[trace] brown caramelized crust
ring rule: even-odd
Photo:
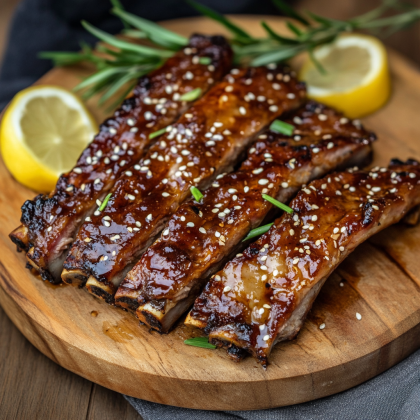
[[[116,289],[127,272],[161,231],[168,218],[190,194],[190,186],[197,186],[203,190],[218,174],[232,170],[247,145],[274,119],[285,112],[297,108],[305,96],[304,84],[300,83],[285,69],[275,66],[270,68],[262,67],[235,69],[219,84],[213,88],[171,127],[136,165],[122,176],[112,191],[112,196],[105,210],[84,223],[64,265],[67,271],[79,269],[103,283]]]
[[[220,176],[204,194],[199,203],[193,200],[184,203],[170,219],[163,235],[152,245],[129,273],[116,294],[116,304],[123,298],[121,306],[126,306],[129,296],[134,300],[128,307],[140,306],[137,312],[139,318],[148,325],[146,318],[157,317],[153,322],[162,332],[177,319],[172,313],[176,305],[183,307],[175,312],[180,316],[192,303],[209,277],[221,267],[226,260],[243,247],[241,240],[264,220],[268,222],[275,218],[276,208],[261,197],[265,193],[283,202],[288,202],[301,186],[309,181],[343,165],[367,164],[371,154],[371,143],[376,137],[362,128],[359,123],[350,121],[337,112],[311,100],[285,121],[296,126],[292,137],[270,131],[259,136],[258,142],[249,149],[247,158],[238,172]],[[163,305],[163,311],[158,308]]]
[[[114,115],[102,124],[99,133],[84,151],[73,170],[61,176],[54,191],[48,195],[39,195],[33,200],[26,201],[22,208],[21,226],[10,234],[11,239],[22,249],[29,252],[27,256],[29,263],[40,271],[43,278],[55,282],[59,281],[65,255],[82,221],[92,212],[97,200],[103,200],[121,173],[138,160],[149,145],[157,140],[149,139],[149,135],[167,126],[176,120],[192,103],[180,100],[182,95],[196,88],[201,88],[202,95],[230,69],[232,53],[226,40],[222,36],[210,37],[199,35],[192,35],[188,46],[167,60],[165,64],[147,76],[142,77],[135,88],[131,97],[126,99]],[[211,64],[201,64],[200,57],[207,57],[211,59]]]
[[[295,214],[285,214],[277,220],[268,232],[231,261],[211,279],[196,302],[185,323],[205,329],[210,341],[220,346],[246,350],[266,366],[271,349],[276,342],[293,338],[299,331],[320,289],[329,275],[346,256],[373,234],[398,221],[412,208],[420,203],[420,163],[411,159],[404,163],[393,160],[388,168],[374,168],[370,171],[353,171],[337,173],[312,182],[300,192],[290,205]]]

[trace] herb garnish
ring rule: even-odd
[[[192,0],[187,2],[202,14],[220,23],[232,34],[231,44],[234,51],[234,59],[237,64],[259,66],[286,61],[303,52],[308,52],[320,72],[325,72],[320,63],[315,60],[313,52],[316,47],[333,42],[341,33],[363,30],[379,35],[387,36],[420,20],[420,8],[395,0],[385,0],[376,8],[362,15],[346,20],[330,19],[308,12],[304,15],[295,11],[282,0],[272,0],[279,10],[289,18],[286,23],[291,35],[281,35],[264,21],[260,22],[267,35],[266,37],[253,37],[246,30],[235,24],[228,18]],[[165,59],[171,56],[177,51],[187,45],[188,39],[157,24],[127,12],[123,8],[119,0],[110,0],[113,5],[112,13],[121,19],[125,27],[122,33],[126,38],[117,38],[83,21],[85,29],[107,45],[99,44],[94,51],[88,44],[81,44],[81,52],[42,52],[39,57],[53,60],[55,66],[71,65],[81,62],[89,62],[95,66],[96,72],[78,85],[77,89],[83,89],[85,99],[97,94],[101,95],[100,105],[118,92],[122,92],[118,98],[110,107],[116,106],[134,87],[137,79],[160,66]],[[155,46],[143,46],[138,43],[138,39],[145,39]]]
[[[198,202],[202,199],[203,195],[198,188],[193,186],[193,187],[190,188],[190,190],[196,201]]]
[[[152,139],[161,135],[165,133],[167,129],[166,127],[164,128],[163,128],[157,131],[150,134],[149,135],[149,139]]]
[[[286,205],[282,203],[270,196],[266,194],[262,194],[262,197],[267,201],[288,213],[291,214],[293,213],[293,209]]]
[[[292,135],[295,128],[293,125],[287,123],[280,120],[274,120],[270,126],[269,129],[277,133],[284,134],[290,136]]]
[[[200,97],[202,90],[201,88],[196,88],[182,95],[180,98],[181,101],[193,101]]]
[[[261,235],[265,233],[270,229],[273,224],[274,223],[269,223],[271,224],[267,224],[254,229],[250,231],[246,237],[244,238],[242,242],[244,242],[248,240]]]
[[[199,63],[203,65],[207,65],[211,64],[212,61],[210,57],[200,57],[199,59]]]
[[[208,337],[194,337],[196,338],[191,338],[184,341],[184,344],[197,347],[212,349],[216,349],[217,346],[214,345],[208,342]]]
[[[112,195],[112,193],[109,193],[105,198],[101,205],[100,206],[98,210],[101,212],[104,210],[108,203],[108,202]]]

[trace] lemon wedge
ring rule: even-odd
[[[320,47],[314,51],[314,56],[326,71],[325,75],[319,71],[311,60],[307,59],[300,72],[300,78],[307,83],[309,97],[341,110],[350,118],[357,118],[373,112],[382,107],[389,98],[391,87],[386,49],[382,43],[375,37],[357,34],[342,35],[333,43]]]
[[[97,124],[92,116],[78,97],[67,90],[54,86],[33,86],[18,93],[13,99],[4,113],[0,129],[0,146],[3,159],[11,174],[22,184],[34,190],[41,192],[47,192],[53,189],[61,173],[69,171],[74,165],[83,150],[93,138],[97,130]]]

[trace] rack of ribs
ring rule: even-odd
[[[420,163],[413,160],[404,161],[392,160],[388,168],[376,167],[369,171],[358,171],[338,172],[312,182],[300,191],[290,205],[294,214],[285,214],[277,220],[267,233],[231,261],[209,281],[186,319],[186,323],[203,329],[209,336],[210,342],[227,349],[229,355],[237,360],[250,352],[265,368],[272,348],[278,342],[294,338],[301,328],[308,312],[326,279],[342,260],[361,243],[377,232],[402,219],[410,210],[420,203]]]
[[[281,202],[288,202],[302,185],[333,170],[342,167],[368,164],[371,156],[371,143],[376,137],[362,128],[357,121],[350,121],[334,110],[315,102],[310,101],[285,121],[295,126],[294,133],[288,136],[269,131],[259,136],[258,140],[249,150],[247,159],[238,171],[219,178],[205,193],[200,201],[190,200],[184,203],[170,219],[162,235],[146,252],[142,258],[128,274],[116,294],[116,304],[131,310],[137,309],[137,317],[148,326],[161,332],[167,332],[181,315],[191,306],[210,276],[216,272],[231,258],[244,247],[242,241],[248,232],[261,224],[274,219],[276,207],[263,199],[262,194],[267,194]]]
[[[211,37],[193,34],[188,46],[167,60],[161,67],[150,74],[139,79],[131,97],[125,100],[119,109],[101,125],[99,133],[81,155],[75,167],[69,172],[59,178],[55,190],[48,195],[39,195],[33,200],[26,201],[22,207],[21,225],[11,233],[10,237],[20,250],[27,251],[28,266],[39,271],[43,279],[55,283],[60,282],[63,264],[70,246],[83,220],[95,210],[96,202],[103,200],[122,172],[139,160],[143,153],[154,141],[149,135],[166,127],[173,122],[193,104],[181,99],[183,95],[199,87],[202,95],[229,71],[232,59],[232,52],[226,40],[221,36]],[[206,64],[202,64],[202,57],[206,57]]]
[[[214,87],[174,124],[132,169],[124,173],[113,189],[111,197],[104,211],[96,213],[83,224],[64,265],[63,281],[81,284],[85,283],[88,291],[112,303],[118,286],[126,274],[160,233],[168,219],[188,196],[192,185],[204,190],[219,174],[231,171],[249,145],[271,121],[285,112],[296,108],[301,105],[305,97],[305,88],[287,69],[276,66],[234,69],[219,84]]]

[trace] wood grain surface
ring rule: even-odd
[[[85,292],[66,286],[53,287],[42,282],[24,269],[24,256],[16,253],[7,235],[18,224],[20,204],[25,200],[34,194],[13,181],[1,161],[0,169],[0,303],[19,330],[44,354],[63,367],[108,388],[141,398],[166,404],[195,408],[240,410],[266,408],[303,402],[339,392],[372,378],[406,357],[420,346],[420,263],[419,259],[420,227],[410,228],[401,225],[388,229],[357,249],[328,280],[297,339],[278,346],[273,352],[269,368],[266,372],[251,358],[239,364],[232,363],[222,352],[184,346],[183,338],[200,332],[190,330],[181,324],[169,335],[161,336],[138,327],[134,318],[93,298]],[[420,129],[417,112],[420,95],[420,72],[395,53],[391,53],[391,64],[394,91],[392,98],[384,108],[364,121],[367,127],[377,132],[379,139],[375,146],[375,164],[386,164],[391,157],[420,157]],[[222,32],[219,28],[203,18],[167,22],[167,26],[186,35],[193,31]],[[69,88],[76,84],[84,69],[75,68],[51,71],[40,83],[52,83]],[[72,404],[82,407],[93,387],[78,377]],[[243,17],[240,22],[258,33],[257,18]],[[90,107],[100,122],[105,114],[91,102]],[[71,389],[75,376],[71,375],[64,386]],[[321,323],[327,324],[325,330],[318,330]],[[363,314],[360,322],[356,318],[356,312]],[[58,391],[54,389],[50,398],[54,399]],[[10,373],[17,375],[18,368]]]

